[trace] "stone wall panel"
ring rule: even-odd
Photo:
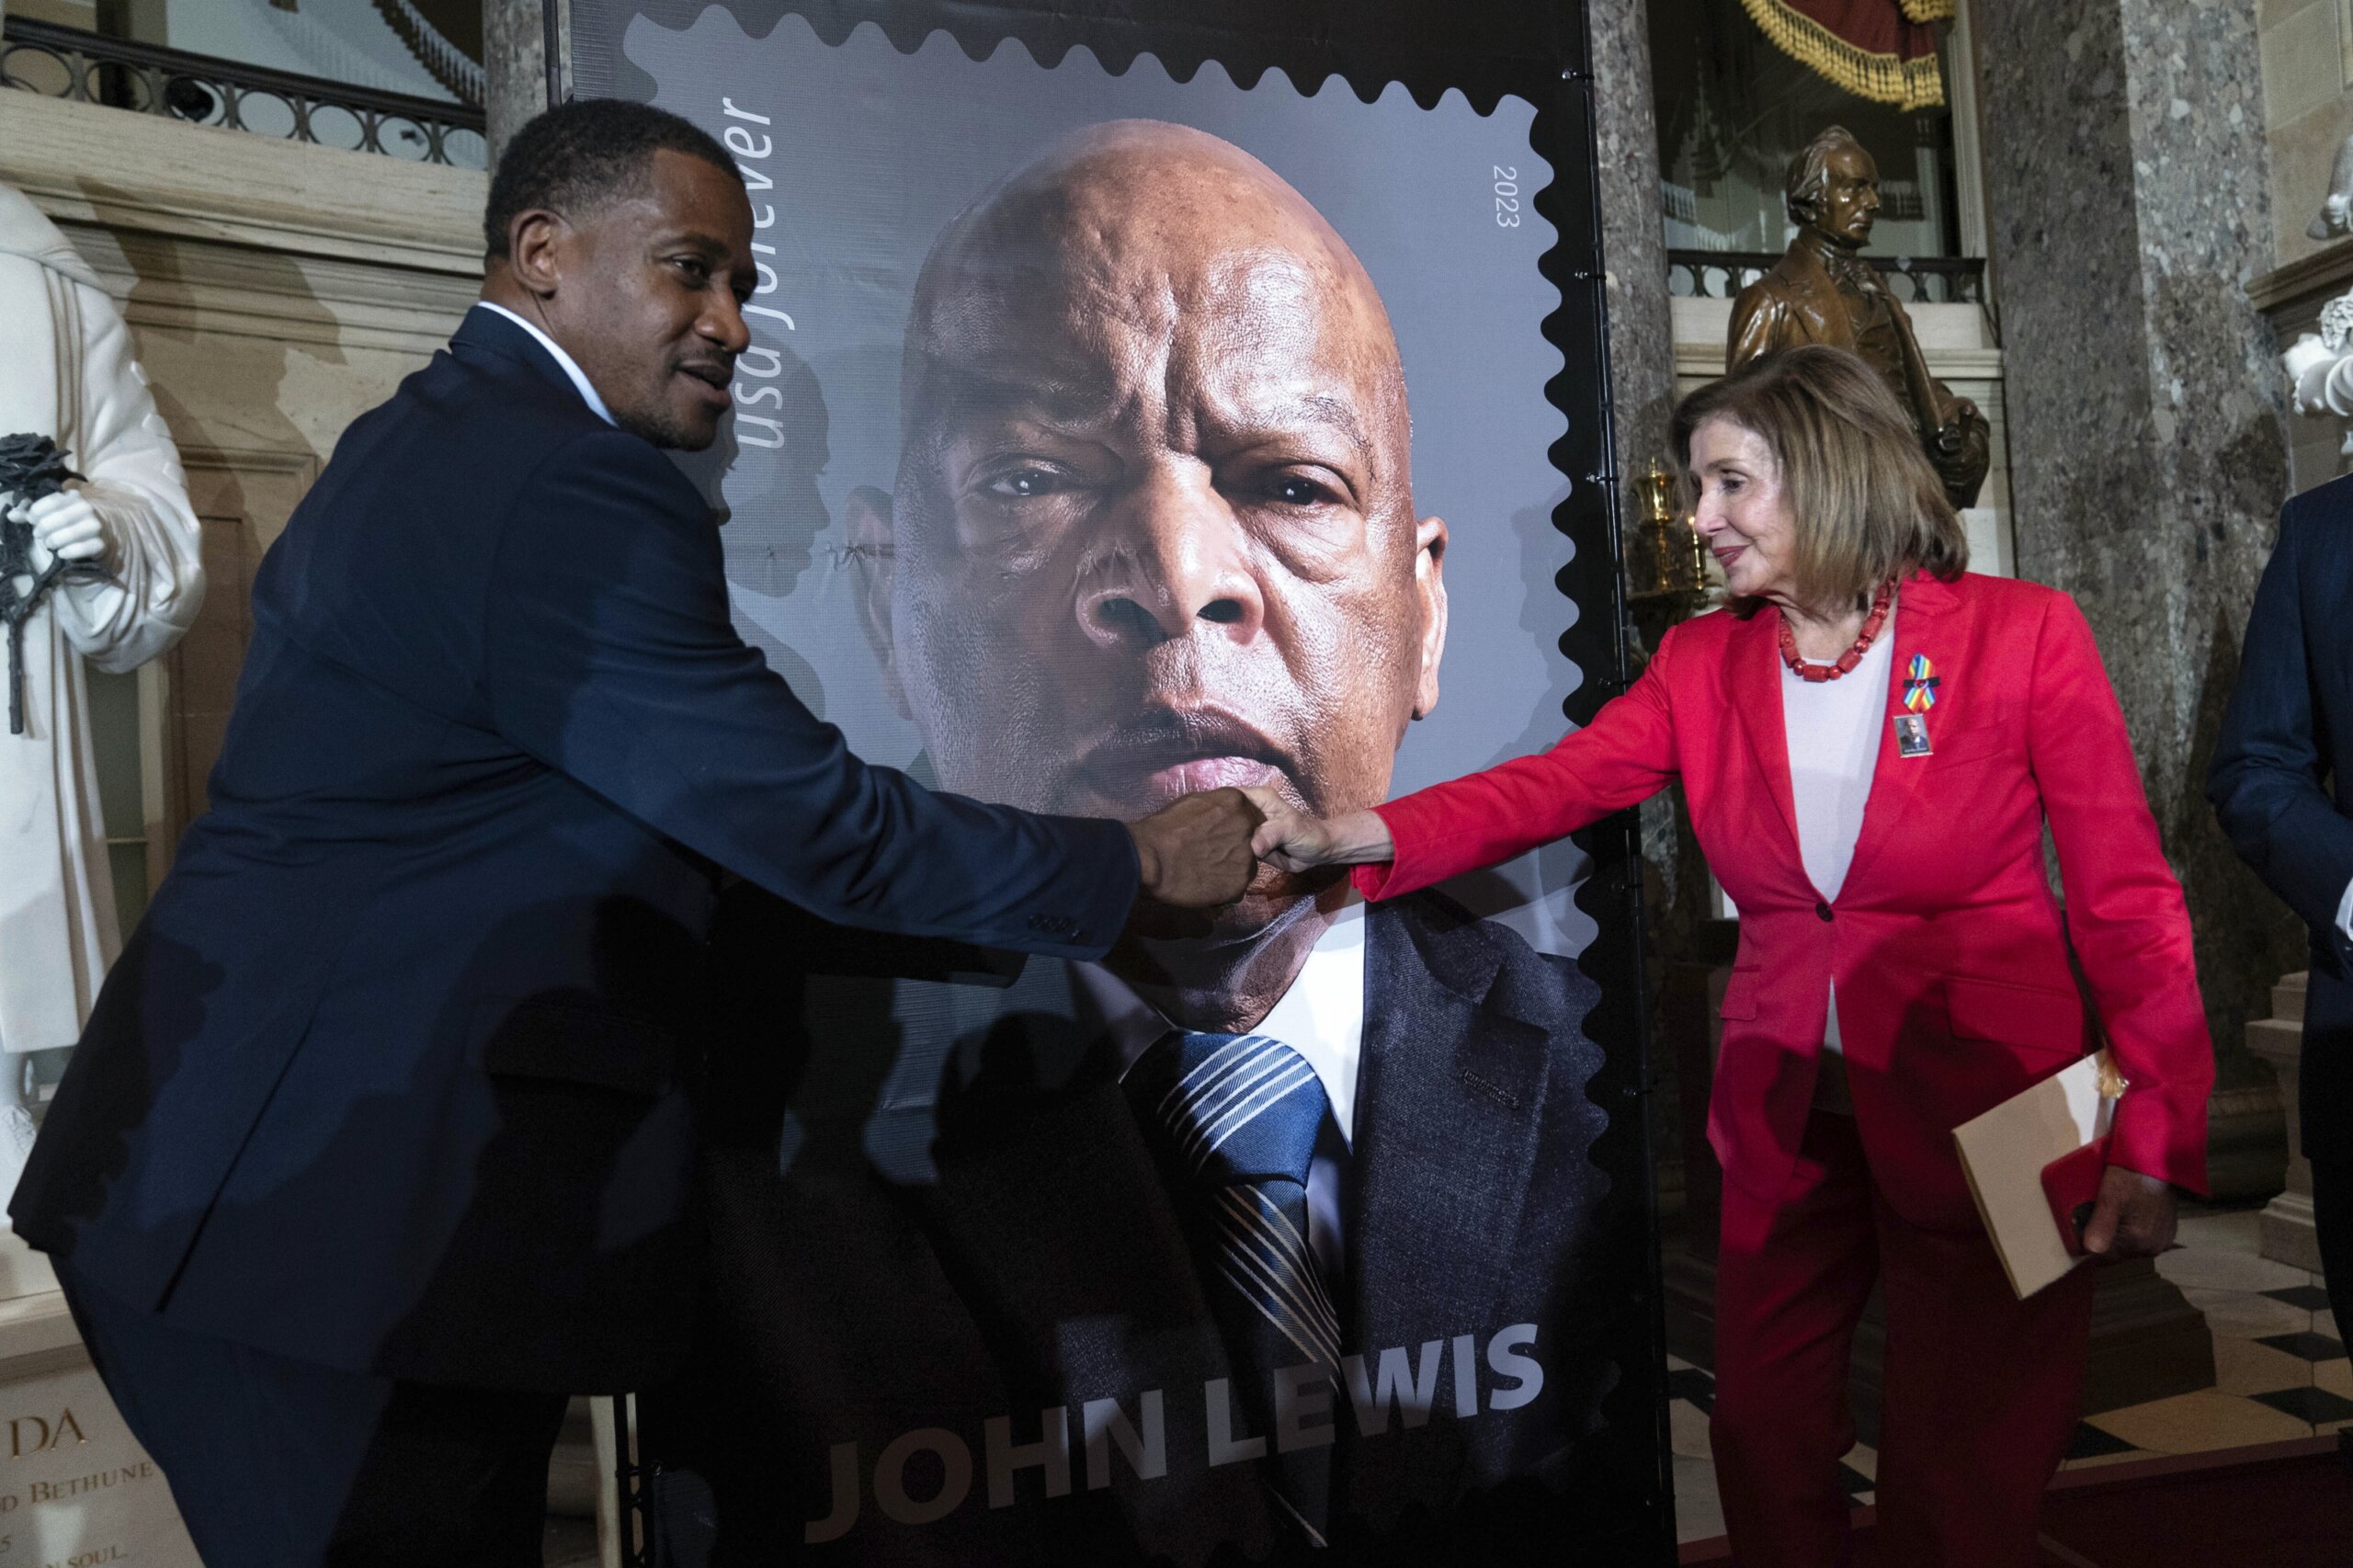
[[[2019,574],[2074,593],[2093,625],[2123,707],[2167,856],[2182,878],[2199,939],[2200,977],[2229,1082],[2256,1073],[2237,1041],[2279,973],[2299,960],[2301,932],[2231,851],[2203,799],[2203,781],[2251,601],[2288,485],[2277,345],[2245,289],[2271,265],[2273,245],[2257,32],[2252,10],[2179,0],[2112,0],[2059,7],[2033,0],[1978,0],[1993,252],[2003,311]]]

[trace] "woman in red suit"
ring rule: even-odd
[[[2181,892],[2162,855],[2122,718],[2084,617],[2061,592],[1965,573],[1966,541],[1905,414],[1876,373],[1844,351],[1809,347],[1766,358],[1685,401],[1674,432],[1701,532],[1724,569],[1732,608],[1670,631],[1634,687],[1549,751],[1325,823],[1261,793],[1260,854],[1292,869],[1347,862],[1367,897],[1391,897],[1520,855],[1681,780],[1700,846],[1740,915],[1740,948],[1726,993],[1709,1131],[1724,1173],[1711,1439],[1730,1540],[1744,1568],[1825,1568],[1848,1562],[1847,1509],[1837,1464],[1855,1438],[1845,1394],[1852,1336],[1875,1281],[1884,1291],[1888,1332],[1876,1492],[1881,1561],[1913,1567],[2024,1568],[2036,1562],[2037,1504],[2075,1429],[2093,1282],[2083,1269],[2021,1302],[2009,1289],[1967,1188],[1950,1131],[2081,1056],[2092,1035],[2069,959],[2070,937],[2127,1089],[2086,1245],[2110,1257],[2154,1253],[2171,1243],[2175,1187],[2203,1190],[2205,1108],[2213,1071]],[[2045,874],[2044,826],[2057,845],[2064,912]]]

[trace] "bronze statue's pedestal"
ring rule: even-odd
[[[2274,1066],[2286,1120],[2289,1158],[2284,1189],[2272,1199],[2260,1215],[2259,1249],[2264,1257],[2317,1274],[2322,1267],[2314,1229],[2311,1167],[2302,1151],[2300,1120],[2300,1077],[2307,976],[2302,971],[2286,976],[2272,989],[2272,1017],[2248,1024],[2246,1035],[2249,1051]]]
[[[44,1256],[33,1251],[11,1232],[0,1229],[0,1397],[10,1418],[13,1455],[6,1536],[29,1562],[137,1562],[159,1568],[199,1568],[199,1557],[181,1525],[166,1483],[133,1437],[100,1382]]]

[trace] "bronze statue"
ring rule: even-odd
[[[1875,269],[1859,258],[1880,208],[1876,163],[1849,132],[1835,125],[1824,131],[1791,161],[1785,182],[1787,211],[1801,231],[1779,263],[1736,296],[1731,321],[1728,369],[1773,350],[1802,344],[1826,344],[1853,350],[1881,371],[1914,413],[1927,454],[1955,507],[1973,506],[1990,464],[1990,426],[1977,405],[1930,377],[1907,314]]]

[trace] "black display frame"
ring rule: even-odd
[[[682,29],[715,5],[732,13],[748,34],[762,37],[789,14],[801,16],[829,46],[870,21],[904,53],[943,30],[974,59],[1016,40],[1049,68],[1082,46],[1116,76],[1147,52],[1178,81],[1214,62],[1245,89],[1276,68],[1309,96],[1336,75],[1367,103],[1398,83],[1425,108],[1453,89],[1483,114],[1509,94],[1535,106],[1530,142],[1552,165],[1553,181],[1530,199],[1558,236],[1538,265],[1562,299],[1541,327],[1563,363],[1544,392],[1567,426],[1546,454],[1569,488],[1551,520],[1576,547],[1554,584],[1576,613],[1557,644],[1585,677],[1562,708],[1580,726],[1631,684],[1629,610],[1621,569],[1620,478],[1615,468],[1593,54],[1586,0],[1297,0],[1279,7],[1240,0],[569,0],[569,59],[550,48],[550,84],[569,83],[567,97],[624,96],[635,69],[620,57],[621,31],[637,16]],[[1576,961],[1600,992],[1584,1029],[1606,1055],[1586,1093],[1610,1118],[1591,1153],[1613,1186],[1592,1255],[1597,1267],[1623,1281],[1620,1334],[1620,1381],[1602,1405],[1617,1461],[1596,1483],[1626,1500],[1620,1528],[1605,1540],[1530,1540],[1523,1562],[1673,1562],[1676,1548],[1654,1147],[1654,1071],[1644,1004],[1641,862],[1635,814],[1614,814],[1574,836],[1593,868],[1574,901],[1598,928]],[[626,1562],[656,1564],[659,1451],[627,1398],[614,1400]],[[558,0],[549,0],[551,42]]]

